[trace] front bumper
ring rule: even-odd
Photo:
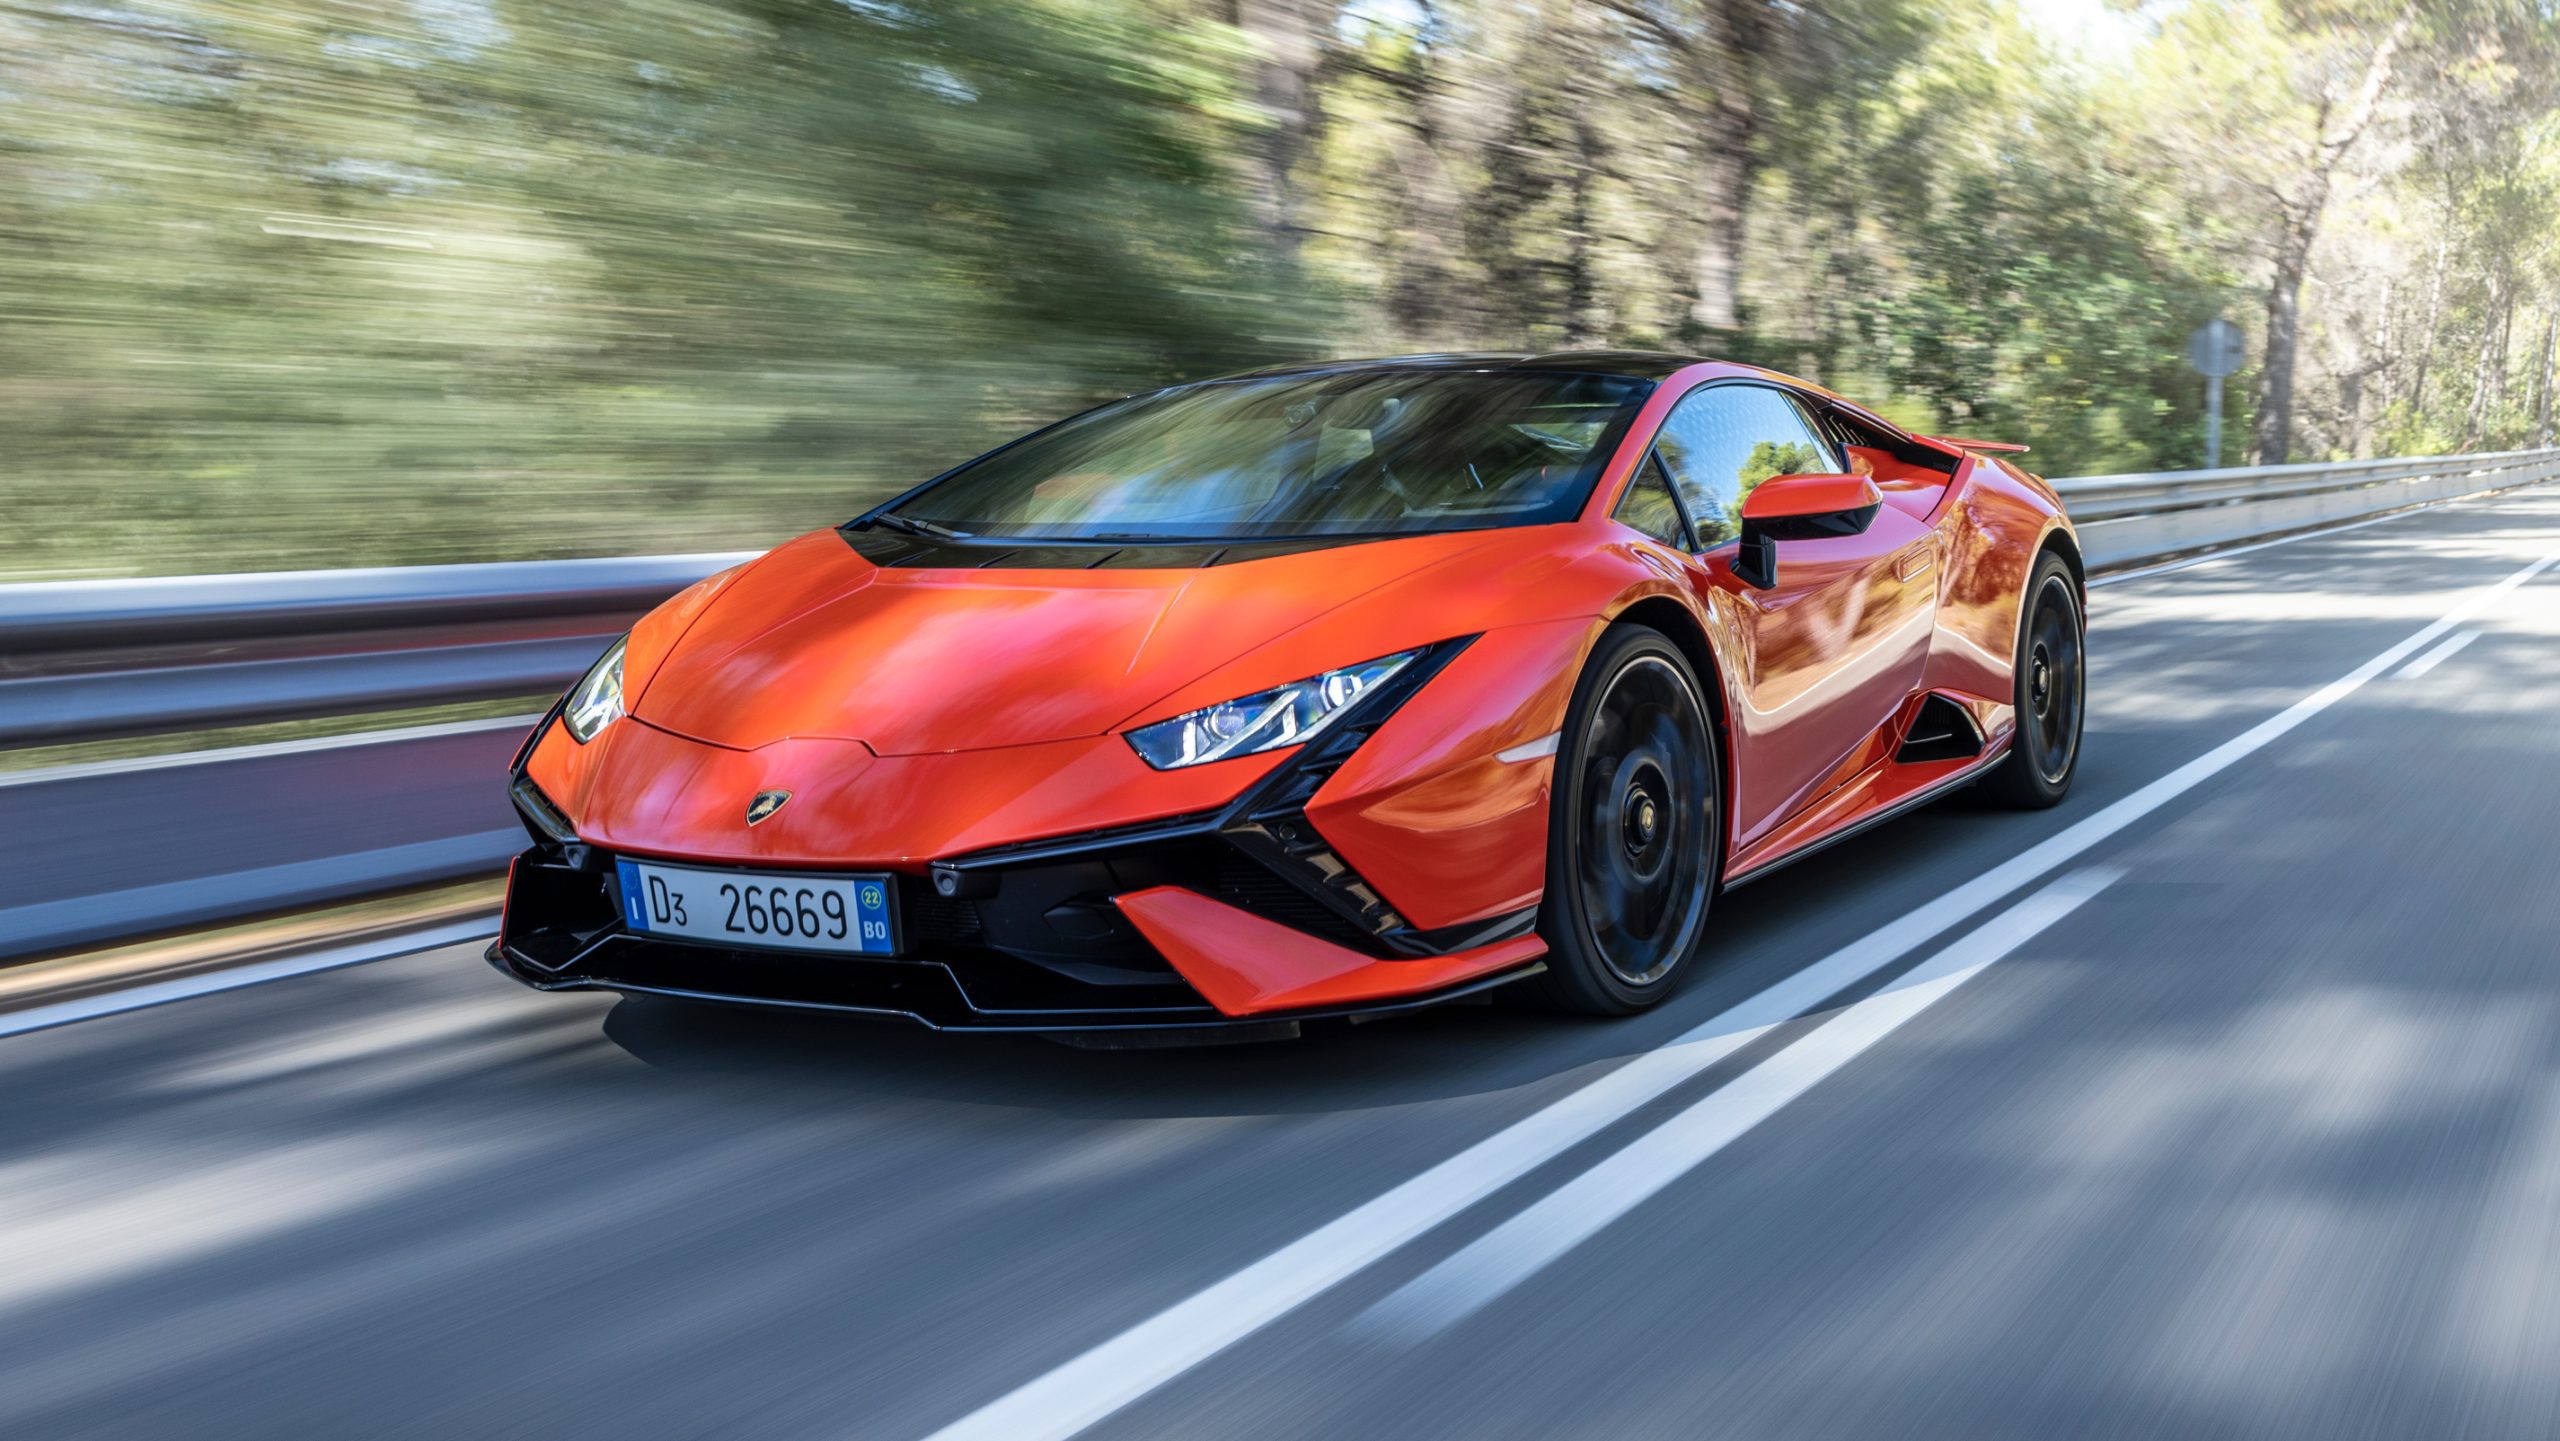
[[[545,974],[527,965],[521,953],[494,942],[485,957],[499,972],[536,989],[551,991],[588,989],[767,1008],[842,1014],[944,1030],[1064,1035],[1228,1036],[1235,1039],[1279,1038],[1295,1034],[1301,1022],[1374,1017],[1430,1007],[1518,980],[1544,968],[1535,959],[1424,995],[1318,1006],[1250,1016],[1227,1016],[1192,996],[1159,1004],[1063,1004],[1017,1008],[972,990],[967,964],[910,958],[887,960],[760,955],[668,943],[604,952],[564,974]],[[1119,1001],[1120,997],[1087,996],[1084,1001]]]
[[[940,1029],[1085,1031],[1261,1025],[1406,1008],[1521,977],[1540,967],[1534,905],[1455,926],[1419,927],[1389,904],[1308,819],[1307,805],[1385,718],[1467,644],[1445,642],[1363,700],[1361,707],[1210,812],[953,854],[894,875],[903,954],[890,958],[728,947],[627,931],[613,852],[581,836],[520,767],[514,799],[536,844],[513,863],[502,933],[489,958],[506,973],[542,989],[586,987],[902,1018]],[[649,857],[717,868],[733,861],[642,850]],[[823,869],[807,861],[753,866],[760,871]]]
[[[1313,935],[1168,879],[1185,874],[1212,888],[1218,876],[1158,842],[1112,846],[1110,854],[1021,868],[981,900],[946,899],[923,876],[896,876],[906,953],[875,957],[722,946],[634,933],[625,928],[611,859],[589,848],[532,848],[513,862],[501,934],[486,956],[501,972],[540,990],[593,989],[877,1017],[942,1029],[1051,1032],[1262,1030],[1280,1035],[1298,1021],[1406,1010],[1518,979],[1539,969],[1544,944],[1530,932],[1434,956],[1389,957]],[[1126,890],[1124,878],[1157,882]]]

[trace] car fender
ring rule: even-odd
[[[1331,845],[1413,924],[1428,930],[1482,921],[1535,906],[1542,897],[1554,769],[1575,686],[1603,633],[1629,613],[1663,615],[1659,607],[1678,606],[1700,637],[1712,630],[1697,620],[1690,594],[1639,558],[1636,542],[1597,546],[1572,583],[1613,586],[1604,594],[1576,594],[1565,614],[1489,627],[1360,746],[1308,804],[1308,816]],[[1701,675],[1702,684],[1721,691],[1718,675]]]
[[[2003,741],[2013,724],[2014,654],[2026,588],[2042,545],[2057,532],[2069,535],[2068,521],[2049,488],[2007,463],[1977,458],[1969,460],[1954,482],[1961,490],[1940,524],[1947,558],[1922,689],[1946,694],[1964,704],[1991,743]]]

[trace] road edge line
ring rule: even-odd
[[[167,980],[113,989],[0,1014],[0,1038],[22,1035],[279,980],[350,967],[494,935],[498,917],[493,913],[414,931],[260,961],[200,971]]]

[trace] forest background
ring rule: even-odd
[[[2183,359],[2187,334],[2219,314],[2248,332],[2248,365],[2231,381],[2227,463],[2516,448],[2550,441],[2560,301],[2560,14],[2533,0],[895,0],[0,0],[0,579],[686,551],[760,545],[827,523],[1027,427],[1127,390],[1308,356],[1477,348],[1651,347],[1746,359],[1817,379],[1916,427],[2028,441],[2053,475],[2202,465],[2204,384]]]

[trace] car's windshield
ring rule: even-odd
[[[1213,540],[1349,534],[1399,534],[1531,524],[1571,519],[1650,383],[1625,377],[1552,373],[1376,370],[1200,384],[1142,396],[1101,408],[982,458],[893,507],[894,517],[968,535],[1069,540]]]

